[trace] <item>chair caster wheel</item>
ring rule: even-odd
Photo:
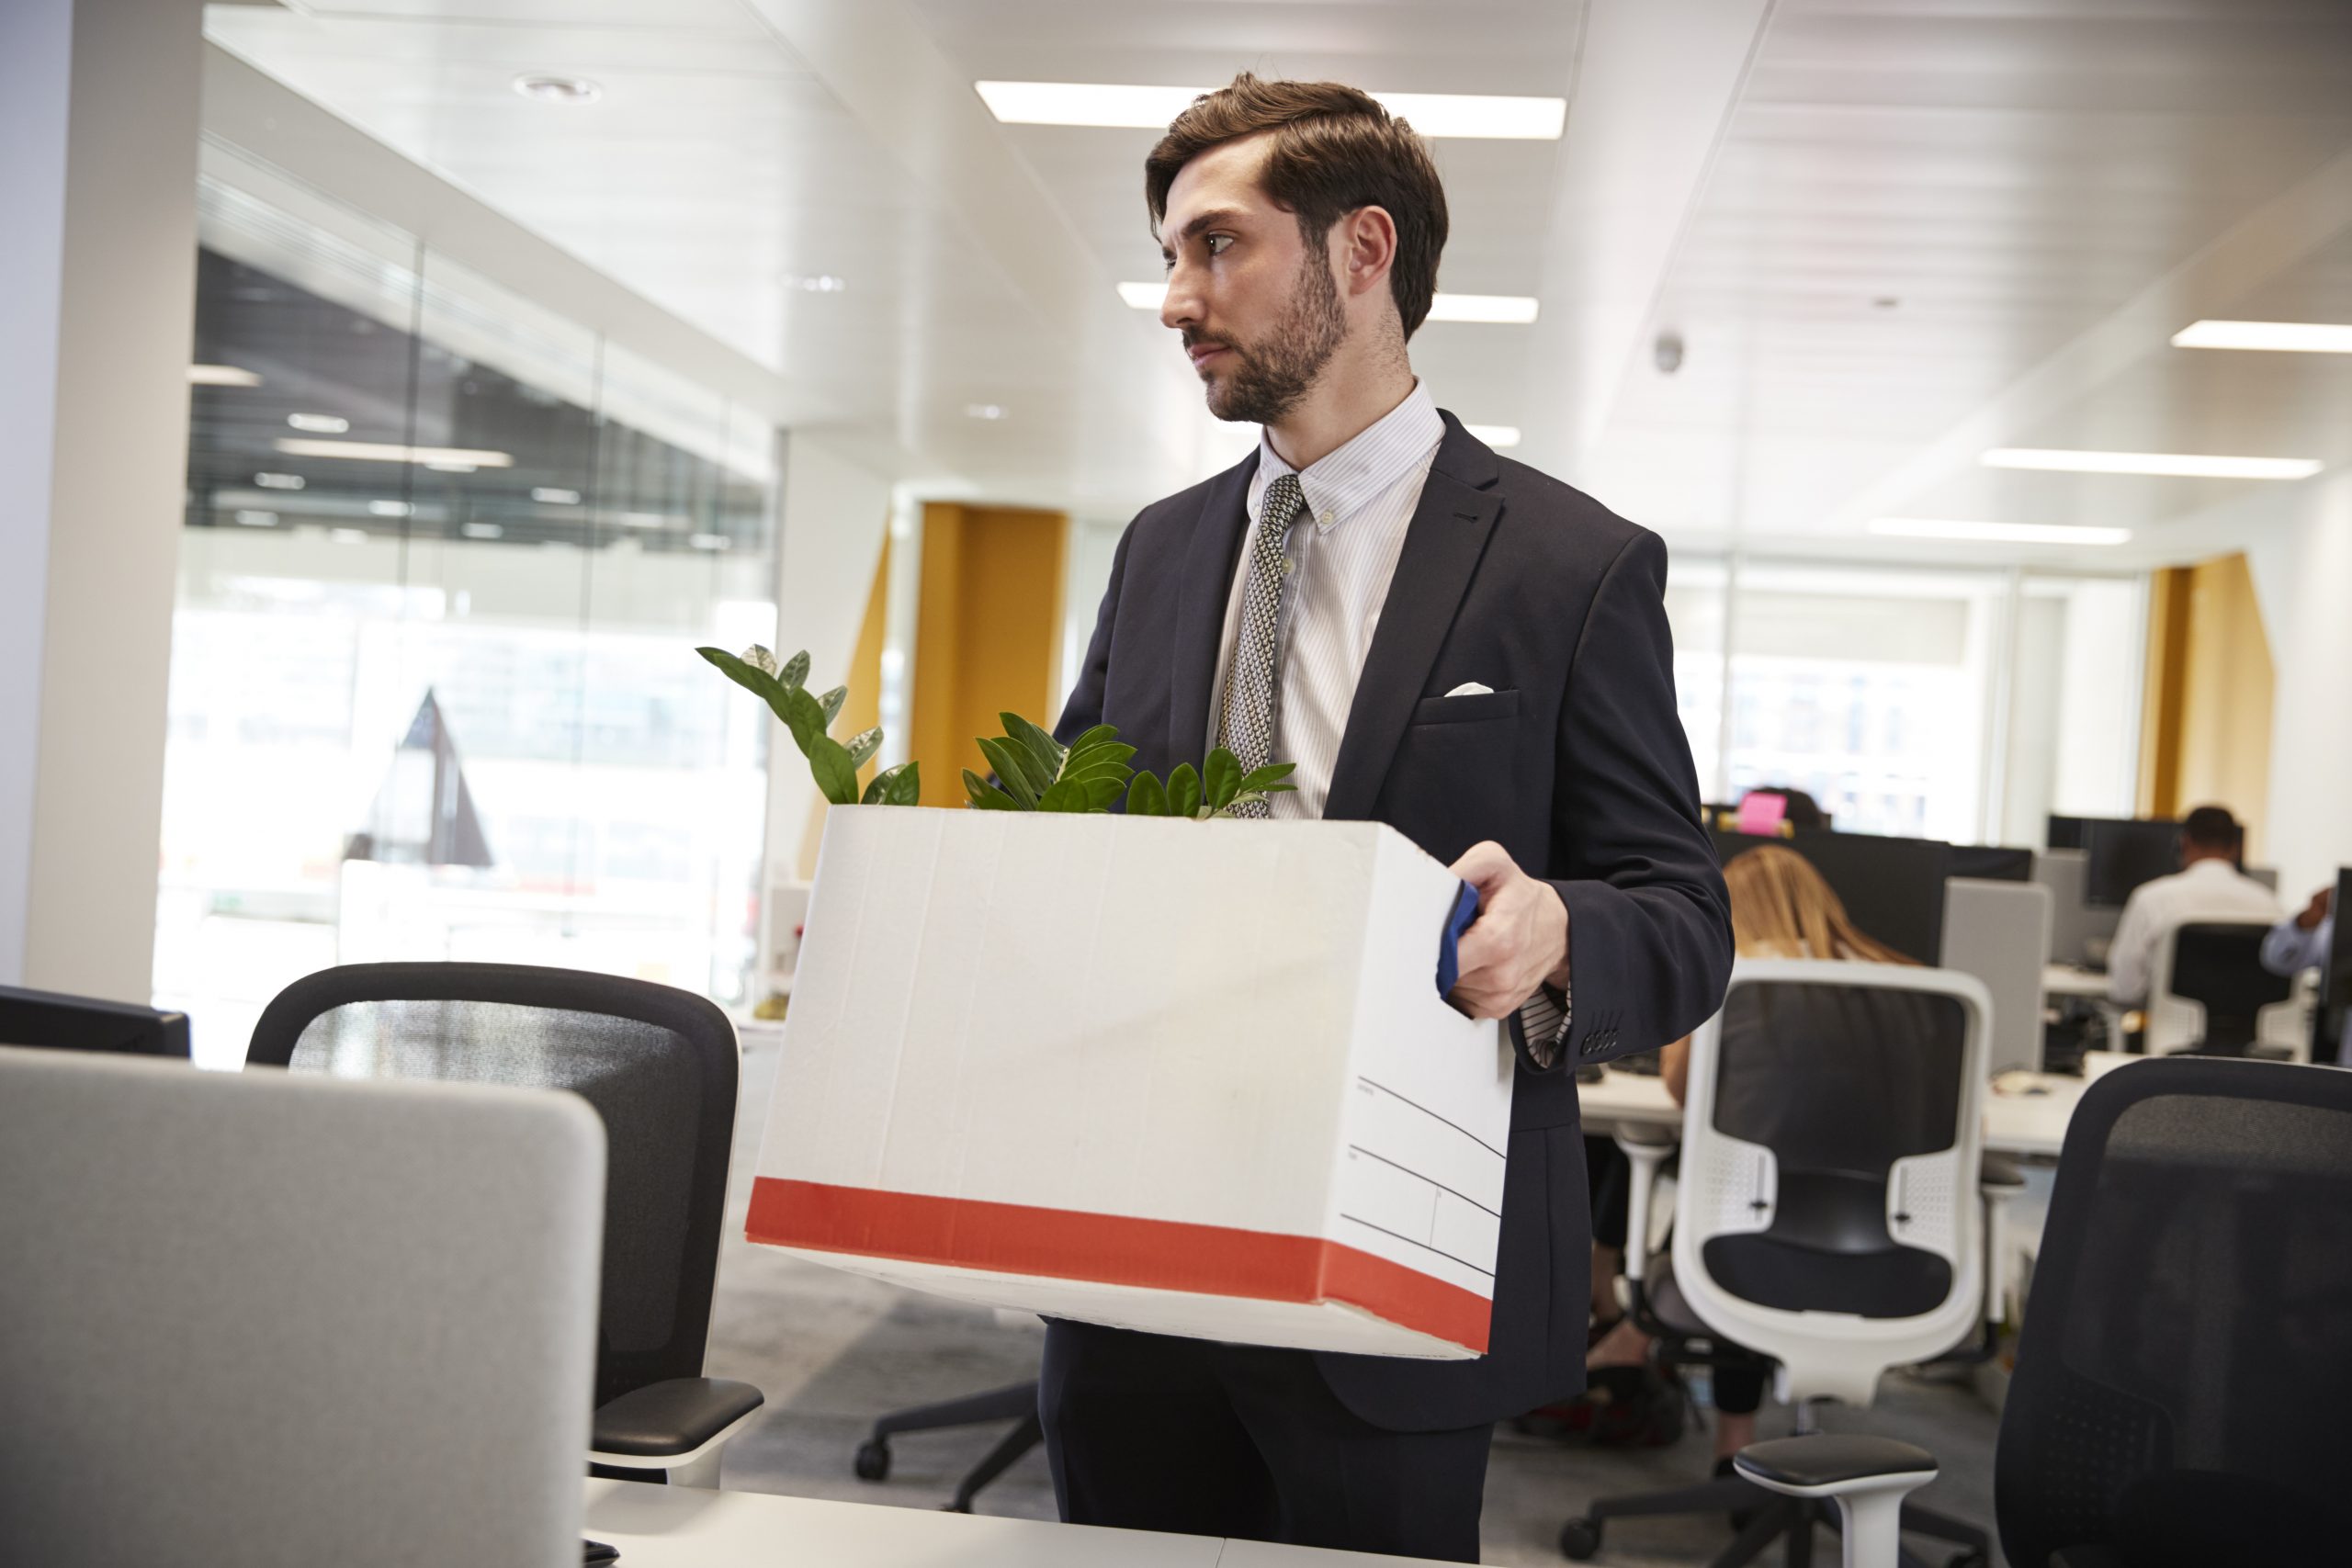
[[[1599,1521],[1577,1517],[1568,1520],[1562,1528],[1559,1538],[1559,1546],[1564,1556],[1573,1561],[1588,1561],[1600,1549],[1601,1529]]]
[[[881,1482],[888,1478],[891,1466],[891,1454],[886,1439],[876,1438],[861,1444],[855,1454],[854,1463],[854,1472],[859,1479],[870,1482]]]

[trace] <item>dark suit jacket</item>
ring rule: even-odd
[[[1695,773],[1675,704],[1662,541],[1566,485],[1495,454],[1447,413],[1445,435],[1413,515],[1334,764],[1325,817],[1387,821],[1443,863],[1485,839],[1498,841],[1528,874],[1552,880],[1570,913],[1572,1030],[1553,1069],[1536,1070],[1522,1050],[1515,1086],[1490,1350],[1477,1360],[1445,1363],[1318,1353],[1326,1381],[1354,1413],[1389,1430],[1438,1430],[1500,1419],[1581,1388],[1589,1301],[1589,1214],[1572,1066],[1653,1049],[1692,1030],[1721,1004],[1733,955],[1726,892],[1700,814]],[[1141,512],[1120,541],[1089,654],[1057,731],[1064,739],[1105,720],[1138,749],[1134,765],[1158,773],[1203,758],[1223,620],[1243,537],[1253,455],[1238,467]],[[1491,695],[1443,696],[1467,681],[1493,687]]]

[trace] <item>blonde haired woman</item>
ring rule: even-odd
[[[1868,935],[1853,923],[1835,892],[1811,863],[1792,851],[1767,844],[1742,853],[1724,864],[1736,953],[1743,958],[1819,958],[1906,964],[1916,962]],[[1755,1413],[1762,1401],[1763,1371],[1758,1368],[1718,1367],[1712,1379],[1717,1416],[1714,1447],[1716,1474],[1729,1473],[1731,1457],[1755,1439]],[[1629,1320],[1620,1320],[1590,1350],[1589,1367],[1643,1365],[1650,1350],[1647,1337]],[[1685,1103],[1691,1042],[1687,1035],[1663,1047],[1660,1074],[1676,1104]],[[1785,1095],[1784,1079],[1760,1086],[1760,1093]],[[1719,1085],[1718,1108],[1724,1095],[1740,1092],[1735,1084]]]

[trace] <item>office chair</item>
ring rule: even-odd
[[[607,1161],[591,1465],[630,1480],[663,1471],[679,1484],[717,1486],[724,1444],[748,1423],[764,1397],[749,1383],[703,1377],[740,1066],[732,1023],[707,999],[650,982],[560,969],[495,964],[407,963],[340,966],[300,979],[271,1001],[256,1025],[246,1063],[356,1077],[476,1081],[568,1089],[584,1098],[605,1124]]]
[[[2305,1031],[2290,1018],[2272,1034],[2264,1029],[2266,1010],[2291,1000],[2294,977],[2272,975],[2262,966],[2258,953],[2271,921],[2190,920],[2172,929],[2162,942],[2152,972],[2145,1048],[2151,1055],[2190,1050],[2203,1055],[2246,1055],[2267,1045],[2293,1055]]]
[[[1014,1421],[1014,1426],[960,1481],[946,1511],[970,1513],[978,1493],[1043,1440],[1038,1382],[1035,1380],[961,1398],[888,1413],[879,1418],[854,1458],[854,1472],[862,1479],[877,1483],[888,1478],[891,1462],[889,1438],[910,1432],[941,1430],[1002,1420]]]
[[[2340,1425],[2352,1404],[2352,1073],[2274,1063],[2177,1057],[2131,1064],[2087,1087],[2068,1126],[1996,1453],[1996,1507],[2003,1549],[2013,1568],[2226,1568],[2343,1562],[2352,1551],[2352,1505],[2345,1495]],[[1917,1470],[1920,1452],[1821,1452],[1810,1438],[1755,1446],[1737,1461],[1744,1475],[1777,1490],[1805,1471],[1821,1485],[1870,1492],[1894,1473]],[[1882,1540],[1875,1555],[1847,1555],[1848,1568],[1891,1568]]]
[[[1991,1005],[1982,982],[1956,972],[1901,965],[1803,960],[1740,960],[1722,1010],[1693,1035],[1670,1255],[1657,1264],[1645,1259],[1651,1185],[1666,1145],[1636,1144],[1626,1269],[1637,1323],[1665,1341],[1661,1361],[1728,1365],[1770,1359],[1777,1399],[1795,1406],[1799,1432],[1814,1431],[1816,1400],[1868,1404],[1885,1369],[1929,1360],[1973,1338],[1988,1309],[1979,1194],[1984,1081]],[[1773,1497],[1735,1474],[1661,1493],[1600,1499],[1563,1527],[1559,1545],[1572,1561],[1595,1556],[1610,1518],[1755,1508],[1714,1567],[1736,1568],[1782,1540],[1790,1564],[1809,1564],[1815,1523],[1838,1523],[1822,1497]],[[1898,1500],[1901,1526],[1963,1547],[1959,1562],[1982,1564],[1991,1543],[1984,1529]]]

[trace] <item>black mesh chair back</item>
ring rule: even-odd
[[[1770,1228],[1750,1234],[1713,1234],[1702,1246],[1708,1270],[1725,1289],[1758,1305],[1782,1310],[1846,1313],[1866,1317],[1910,1317],[1932,1311],[1947,1299],[1953,1271],[1947,1258],[1890,1228],[1889,1186],[1898,1161],[1952,1149],[1956,1141],[1970,1015],[1955,995],[1774,979],[1736,986],[1726,995],[1710,1119],[1717,1134],[1770,1150],[1777,1167],[1777,1192]]]
[[[313,974],[280,993],[257,1022],[247,1063],[353,1077],[476,1081],[567,1089],[583,1097],[604,1120],[608,1145],[596,1404],[663,1380],[700,1377],[707,1337],[740,1064],[732,1023],[710,1000],[666,986],[598,974],[511,964],[423,963],[350,965]]]
[[[2256,922],[2201,923],[2184,924],[2176,930],[2168,989],[2174,996],[2200,1004],[2204,1012],[2202,1037],[2194,1049],[2208,1055],[2244,1055],[2257,1038],[2259,1011],[2291,997],[2293,977],[2270,975],[2260,963],[2260,950],[2268,928]]]
[[[2069,1122],[2002,1422],[1995,1468],[2002,1545],[2013,1568],[2224,1568],[2352,1561],[2352,1498],[2345,1484],[2344,1413],[2352,1407],[2352,1072],[2296,1065],[2184,1056],[2131,1064],[2093,1082]]]

